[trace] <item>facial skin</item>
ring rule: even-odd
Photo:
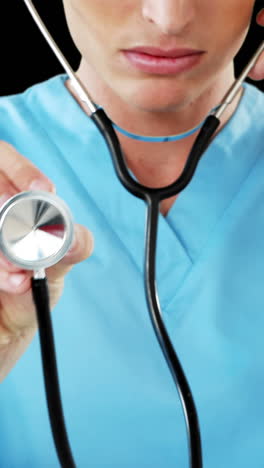
[[[179,109],[193,101],[216,85],[217,79],[225,89],[233,78],[233,68],[232,61],[244,41],[251,18],[254,0],[176,0],[64,0],[66,16],[73,39],[87,65],[86,74],[101,82],[101,92],[114,94],[129,105],[140,109],[160,112]],[[185,47],[202,50],[204,54],[199,65],[188,71],[171,76],[161,76],[145,73],[134,69],[124,57],[121,50],[142,46],[154,46],[164,49],[171,49]]]

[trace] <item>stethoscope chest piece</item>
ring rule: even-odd
[[[66,204],[57,196],[48,192],[40,191],[29,191],[19,193],[8,200],[0,209],[0,249],[9,261],[20,268],[33,271],[31,282],[32,290],[32,298],[35,306],[38,325],[44,377],[47,399],[49,403],[48,407],[51,426],[57,451],[62,467],[76,468],[71,452],[67,435],[64,419],[60,392],[55,347],[50,310],[49,282],[44,270],[59,262],[71,246],[73,239],[74,227],[72,215]]]
[[[67,252],[72,244],[73,236],[73,221],[71,213],[66,204],[58,197],[52,193],[41,191],[30,191],[19,193],[8,200],[0,209],[0,249],[10,262],[23,269],[38,271],[51,266],[59,262]]]

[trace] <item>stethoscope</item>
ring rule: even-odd
[[[66,253],[71,245],[73,237],[73,218],[68,208],[60,198],[47,192],[35,191],[19,193],[6,202],[0,210],[0,248],[10,261],[21,268],[33,271],[32,284],[32,292],[37,314],[46,394],[50,421],[55,445],[60,463],[63,468],[71,468],[76,467],[72,454],[65,425],[60,393],[50,311],[48,287],[46,278],[45,269],[57,263]],[[68,75],[74,88],[82,102],[86,104],[90,112],[90,116],[106,141],[117,176],[126,189],[139,198],[145,201],[147,205],[146,240],[145,247],[145,290],[151,321],[160,346],[168,365],[177,388],[184,412],[188,439],[190,468],[202,468],[202,452],[199,422],[193,397],[189,385],[163,322],[155,281],[155,265],[159,210],[160,202],[181,192],[191,180],[202,155],[207,148],[213,135],[220,124],[220,118],[239,92],[242,84],[264,49],[263,41],[254,56],[224,97],[221,103],[205,120],[196,139],[181,176],[173,183],[166,187],[156,189],[143,186],[133,179],[126,165],[118,139],[114,130],[114,126],[103,110],[94,104],[84,86],[77,77],[49,33],[35,8],[30,0],[23,0],[34,20]]]

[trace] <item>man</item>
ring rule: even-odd
[[[110,467],[188,467],[185,426],[181,408],[172,380],[154,337],[145,305],[142,275],[142,265],[145,207],[121,187],[115,176],[104,142],[90,121],[67,76],[62,75],[35,86],[20,95],[3,98],[0,103],[1,181],[2,203],[16,192],[31,189],[57,190],[70,206],[81,224],[93,231],[95,247],[92,257],[75,267],[66,278],[66,287],[53,317],[66,421],[77,466]],[[263,383],[262,336],[262,297],[263,199],[261,182],[263,146],[263,95],[248,84],[223,116],[221,128],[202,160],[190,186],[179,197],[162,202],[157,267],[157,279],[165,322],[192,389],[200,420],[205,467],[263,467],[262,438],[264,430],[260,389]],[[199,124],[220,101],[234,79],[233,59],[245,39],[255,1],[227,1],[161,0],[106,0],[102,1],[64,0],[64,7],[71,34],[82,55],[78,75],[98,104],[102,105],[112,121],[129,132],[150,136],[180,134]],[[35,339],[1,386],[0,465],[4,467],[59,467],[51,438],[41,375],[38,343]],[[3,379],[31,342],[36,330],[30,287],[30,273],[18,271],[1,256],[0,288],[1,296],[0,372]],[[152,187],[170,184],[181,173],[197,132],[181,140],[165,143],[151,143],[130,139],[118,132],[128,166],[140,182]],[[65,259],[48,272],[52,306],[56,303],[62,291],[64,275],[72,265],[88,257],[92,250],[92,236],[83,226],[76,228],[76,244]],[[258,79],[264,75],[261,59],[251,75]],[[257,19],[264,24],[263,13]]]

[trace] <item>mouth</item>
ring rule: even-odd
[[[183,48],[181,49],[173,49],[167,50],[154,47],[137,47],[135,48],[122,50],[123,55],[131,66],[136,69],[150,74],[165,75],[174,75],[191,69],[200,62],[202,57],[206,52],[201,50]]]

